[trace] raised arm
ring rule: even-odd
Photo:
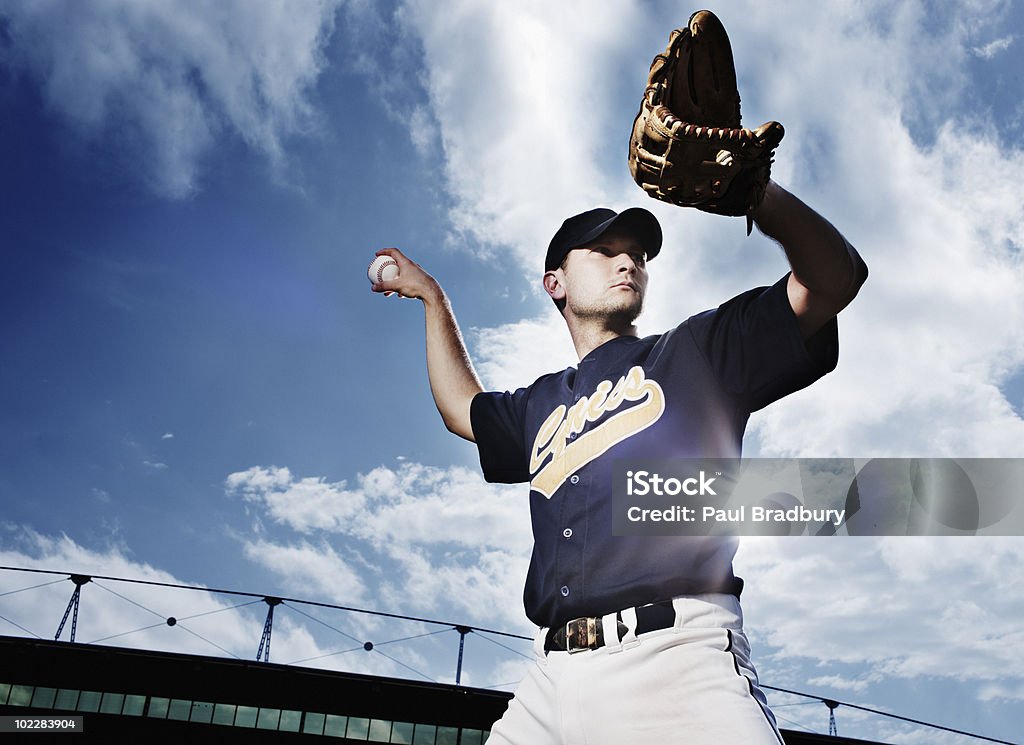
[[[378,293],[396,292],[404,297],[420,299],[424,304],[426,331],[426,355],[428,378],[435,404],[448,430],[470,441],[475,441],[470,420],[470,405],[474,396],[483,389],[470,360],[449,300],[440,284],[417,264],[406,257],[397,248],[388,248],[378,251],[376,255],[390,255],[399,263],[399,275],[396,279],[374,285],[371,290]]]
[[[796,315],[804,339],[809,338],[852,301],[868,276],[867,267],[857,252],[834,226],[815,211],[773,181],[769,181],[764,199],[754,214],[755,223],[764,234],[778,242],[785,252],[792,269],[787,289],[790,303]]]

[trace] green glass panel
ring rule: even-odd
[[[194,722],[207,724],[211,723],[214,710],[214,704],[209,702],[199,702],[197,701],[192,703],[189,719],[189,721]]]
[[[302,713],[300,711],[286,710],[282,710],[278,729],[281,731],[292,732],[299,732],[301,721],[301,717]]]
[[[238,706],[235,718],[235,726],[239,727],[254,728],[256,723],[257,713],[258,711],[256,707],[244,706]]]
[[[77,711],[84,712],[97,712],[99,709],[102,693],[94,691],[82,691],[79,696]]]
[[[280,716],[280,710],[275,708],[260,708],[257,721],[257,729],[275,730],[277,729]]]
[[[166,718],[169,705],[169,699],[157,697],[151,697],[149,703],[148,716],[153,718],[164,719]]]
[[[415,732],[413,740],[414,745],[435,745],[436,734],[438,729],[435,725],[416,724],[415,728]]]
[[[107,693],[103,693],[100,708],[100,713],[120,714],[124,703],[124,694],[111,693]]]
[[[188,721],[191,710],[192,701],[188,700],[176,699],[171,699],[168,711],[167,718],[171,720]]]
[[[54,709],[65,710],[74,710],[78,702],[79,692],[77,689],[59,689],[54,704]]]
[[[334,715],[327,715],[324,727],[324,736],[345,737],[348,718],[344,716]],[[307,714],[307,717],[311,715]]]
[[[368,735],[369,725],[369,719],[363,718],[350,717],[348,721],[348,727],[346,736],[348,739],[361,740],[366,740]]]
[[[402,745],[412,745],[414,725],[412,723],[396,722],[393,725],[390,742]]]
[[[470,729],[462,729],[461,745],[481,745],[481,737],[482,733],[480,730]]]
[[[9,701],[9,705],[14,706],[22,706],[26,707],[30,705],[34,689],[34,686],[18,685],[14,685],[10,692]]]
[[[49,709],[53,708],[54,701],[56,697],[56,689],[45,687],[36,687],[32,699],[31,706],[35,708],[42,708]]]
[[[0,683],[0,705],[6,705],[11,688],[11,684],[7,683]]]
[[[392,724],[390,720],[382,720],[374,719],[370,721],[368,736],[368,740],[372,742],[383,742],[385,743],[390,741],[391,729]]]
[[[486,743],[489,738],[490,732],[489,730],[486,730],[482,732],[482,743]]]
[[[437,727],[436,741],[436,745],[458,745],[458,728],[452,727]]]
[[[142,716],[145,706],[146,697],[142,695],[126,695],[122,712],[124,716]]]
[[[322,713],[306,712],[302,731],[309,734],[320,735],[324,734],[325,715]],[[342,737],[344,732],[344,722],[342,725]]]
[[[226,704],[216,703],[212,721],[214,724],[227,725],[233,725],[235,718],[235,706],[231,704]]]

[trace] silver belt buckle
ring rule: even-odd
[[[597,647],[599,643],[597,628],[598,619],[593,617],[584,617],[571,620],[565,624],[566,640],[566,651],[571,654],[591,650]]]

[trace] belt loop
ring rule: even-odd
[[[610,654],[622,651],[622,643],[619,638],[618,627],[618,613],[613,612],[602,617],[601,620],[603,634],[604,644]]]
[[[627,628],[621,640],[621,644],[622,648],[628,648],[639,644],[636,635],[637,621],[636,610],[632,606],[621,611],[622,620]]]
[[[545,627],[540,627],[534,639],[533,648],[535,656],[538,660],[538,661],[545,662],[548,655],[548,651],[546,648],[546,643],[547,635],[550,629]]]
[[[686,619],[685,614],[685,606],[688,598],[683,596],[677,596],[672,599],[672,604],[675,615],[675,619],[673,629],[677,632],[681,631],[684,625]]]

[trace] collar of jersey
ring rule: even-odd
[[[639,336],[621,335],[608,340],[589,352],[580,362],[581,363],[591,360],[611,346],[621,343],[631,343],[641,341]]]

